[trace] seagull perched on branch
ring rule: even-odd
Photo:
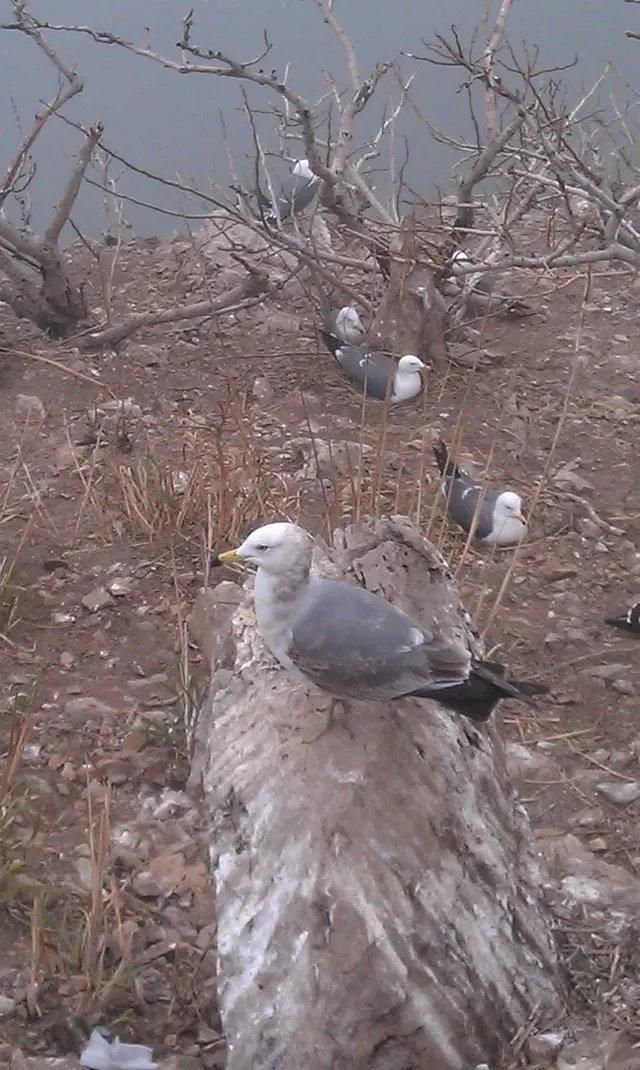
[[[475,524],[474,535],[478,541],[491,545],[511,545],[519,542],[527,532],[527,525],[522,513],[522,500],[516,492],[491,490],[472,479],[470,475],[451,460],[445,443],[441,440],[434,448],[434,454],[443,480],[441,492],[446,502],[447,511],[451,518],[468,533]]]
[[[390,403],[395,404],[411,400],[421,392],[423,386],[421,371],[427,366],[417,356],[409,354],[402,356],[398,362],[389,354],[379,351],[368,351],[365,346],[356,346],[344,345],[338,337],[322,329],[320,333],[329,350],[335,357],[347,376],[359,389],[364,395],[383,401],[389,397]]]
[[[272,223],[285,220],[304,211],[312,202],[316,196],[319,179],[311,170],[307,158],[295,161],[290,175],[283,179],[276,194],[275,204],[258,186],[257,193],[258,202],[265,220]]]

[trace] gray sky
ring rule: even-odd
[[[224,113],[231,143],[241,162],[252,145],[240,109],[239,86],[228,79],[178,75],[112,47],[100,46],[78,35],[58,34],[54,37],[59,54],[83,74],[87,88],[70,105],[67,114],[85,123],[99,118],[105,125],[105,141],[138,164],[174,177],[177,173],[206,189],[210,175],[226,182],[227,168],[219,115]],[[267,64],[282,71],[286,62],[291,64],[290,82],[310,97],[324,89],[323,68],[330,68],[343,86],[346,82],[343,59],[312,0],[193,0],[187,5],[150,0],[33,0],[33,10],[44,18],[63,23],[87,23],[139,41],[148,37],[155,48],[174,56],[183,13],[192,3],[195,13],[194,40],[243,59],[259,52],[264,28],[275,46]],[[541,46],[546,65],[570,61],[577,52],[580,63],[564,76],[572,93],[591,80],[610,56],[623,76],[633,82],[640,55],[640,43],[625,39],[625,29],[640,29],[640,10],[619,0],[516,0],[509,22],[509,39],[518,48],[525,39],[529,48]],[[421,41],[456,24],[465,36],[482,16],[484,0],[337,0],[336,9],[356,48],[364,72],[378,59],[396,57],[402,50],[421,51]],[[17,142],[16,114],[28,126],[40,99],[50,99],[56,89],[52,69],[36,47],[16,33],[2,32],[0,36],[2,167],[8,147]],[[78,134],[58,121],[50,122],[36,153],[38,172],[32,191],[35,225],[41,225],[64,183],[71,155],[78,149]],[[468,128],[463,97],[456,93],[458,78],[448,71],[419,64],[414,92],[416,99],[434,124],[454,133]],[[452,161],[414,120],[406,119],[413,157],[412,182],[428,195],[436,182],[446,181]],[[127,205],[126,212],[138,230],[148,232],[181,229],[180,220],[163,219]],[[179,210],[179,200],[128,176],[121,182],[123,191]],[[86,191],[73,214],[76,222],[90,233],[100,232],[99,202]],[[2,22],[11,19],[9,0],[0,0]],[[251,99],[265,104],[269,97],[252,88]]]

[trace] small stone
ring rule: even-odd
[[[580,534],[587,538],[591,538],[599,540],[601,536],[601,529],[595,522],[588,518],[583,518],[578,520],[576,525]]]
[[[0,995],[0,1017],[5,1017],[12,1013],[16,1006],[16,1001],[4,995]]]
[[[607,799],[612,802],[619,805],[628,805],[640,799],[640,782],[601,782],[596,785],[596,790]]]
[[[271,401],[273,397],[273,391],[267,377],[261,376],[255,379],[252,390],[253,397],[258,401]]]
[[[115,399],[102,402],[96,410],[90,408],[89,413],[105,413],[113,417],[119,418],[140,419],[142,416],[142,409],[130,398],[126,399]]]
[[[108,591],[102,587],[98,587],[81,598],[81,603],[85,609],[92,613],[97,612],[113,604],[112,598]]]
[[[620,694],[628,696],[633,696],[636,690],[632,682],[626,678],[617,678],[612,681],[611,686],[613,690]]]
[[[67,651],[63,651],[60,655],[60,659],[59,659],[61,667],[66,670],[70,670],[74,667],[75,663],[75,659],[71,653]]]
[[[133,580],[129,577],[122,577],[111,582],[108,587],[108,592],[115,598],[125,597],[131,593],[133,589]]]
[[[149,871],[145,870],[137,874],[134,878],[132,883],[134,891],[142,898],[155,898],[161,895],[163,890],[158,880]]]
[[[617,663],[605,664],[607,665],[592,666],[587,670],[589,675],[607,681],[613,680],[621,677],[623,673],[628,672],[630,666],[627,664]]]
[[[542,576],[550,583],[558,582],[571,577],[577,575],[578,571],[578,567],[571,563],[564,564],[557,561],[553,561],[546,563],[542,570]]]
[[[19,394],[16,399],[14,407],[14,414],[17,419],[22,419],[26,421],[32,420],[44,420],[46,413],[44,405],[40,398],[34,395],[29,395]]]
[[[535,1064],[550,1061],[556,1057],[562,1048],[564,1041],[563,1033],[557,1032],[548,1032],[539,1034],[531,1037],[528,1042],[527,1046],[529,1059]]]
[[[593,837],[587,844],[590,850],[596,853],[601,853],[607,851],[607,844],[606,840],[602,837]]]
[[[65,704],[63,712],[69,718],[74,720],[89,719],[97,719],[104,716],[112,715],[115,713],[114,709],[101,701],[92,697],[87,696],[71,699]]]
[[[56,612],[53,616],[53,622],[58,625],[65,625],[72,624],[76,622],[76,617],[72,614],[60,612]]]

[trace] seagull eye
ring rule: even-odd
[[[264,552],[268,550],[269,548],[267,545],[263,544],[256,546],[256,550],[259,552]]]

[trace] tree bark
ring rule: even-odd
[[[256,632],[250,597],[234,584],[226,582],[201,594],[189,624],[211,664],[211,688],[194,733],[193,783],[201,784],[211,816],[211,858],[217,898],[220,1011],[228,1040],[229,1070],[348,1070],[470,1070],[479,1062],[494,1059],[532,1014],[542,1019],[559,1009],[561,986],[540,893],[541,884],[528,822],[508,783],[500,735],[494,723],[478,728],[433,703],[408,699],[394,704],[352,703],[341,722],[310,743],[318,731],[317,692],[308,692],[273,663]],[[458,628],[478,650],[442,558],[403,517],[355,525],[335,535],[336,550],[316,552],[322,574],[343,575],[381,593],[429,626],[435,619],[444,634]]]
[[[446,347],[444,335],[447,310],[444,300],[436,288],[432,273],[428,267],[417,265],[414,259],[415,241],[410,222],[391,242],[391,252],[400,259],[390,259],[390,275],[387,290],[379,307],[369,335],[371,345],[400,356],[411,353],[429,361],[437,371],[446,367]]]

